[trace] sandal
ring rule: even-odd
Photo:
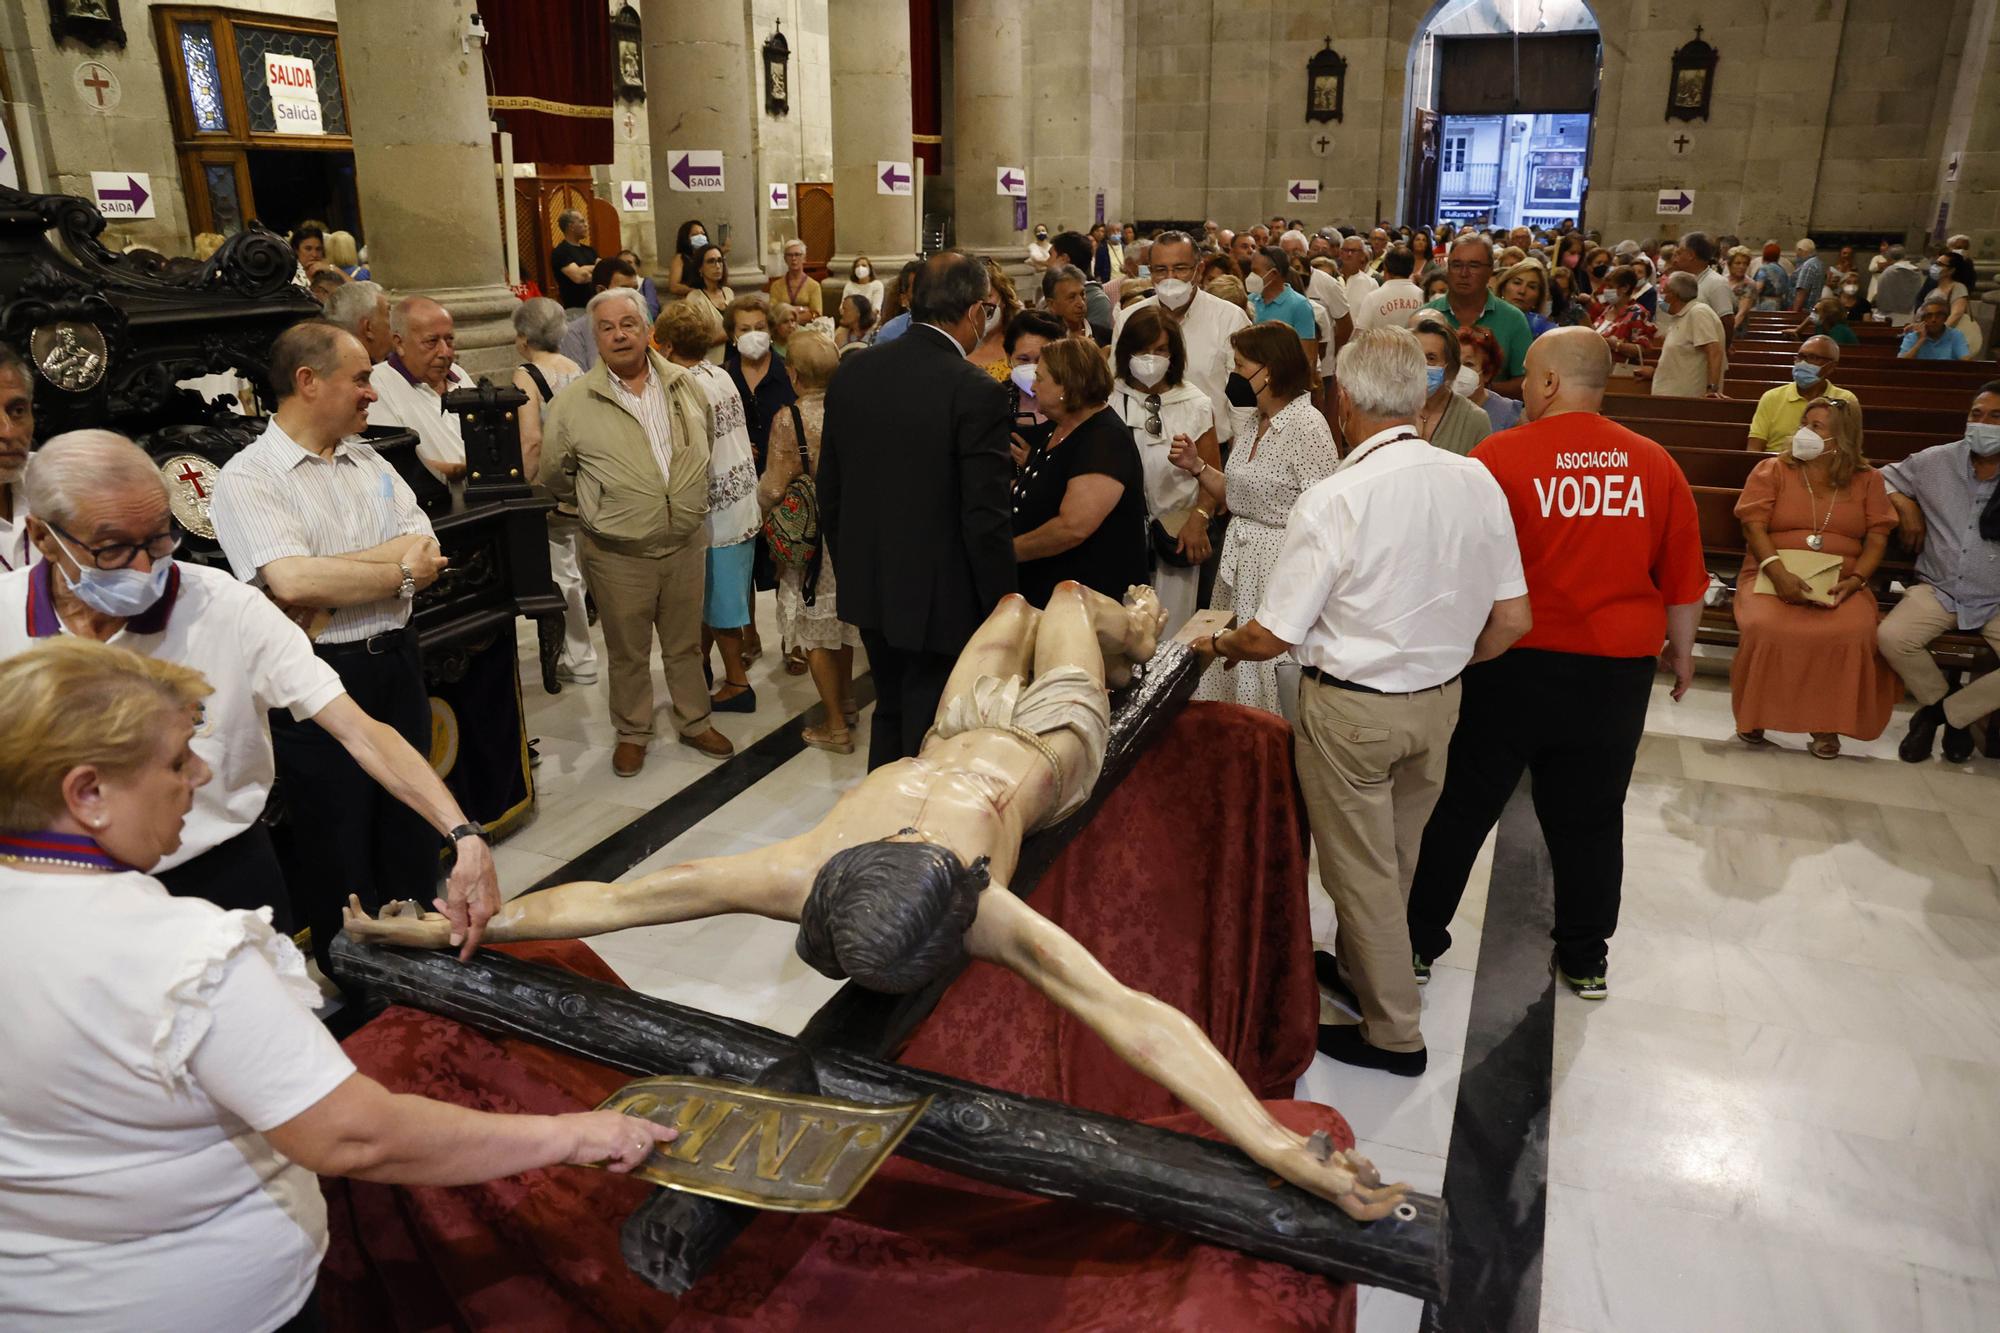
[[[1833,760],[1840,756],[1840,741],[1838,735],[1829,735],[1814,736],[1807,750],[1813,757],[1824,760]]]
[[[1763,728],[1746,731],[1738,731],[1735,738],[1749,746],[1763,746],[1771,744],[1765,734]]]
[[[807,658],[802,650],[793,650],[785,654],[785,670],[788,675],[797,676],[805,674],[808,669]]]
[[[801,738],[807,746],[841,754],[850,754],[854,752],[855,745],[851,735],[844,729],[838,733],[805,725],[801,731]]]

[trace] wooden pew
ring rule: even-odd
[[[1671,449],[1681,448],[1746,453],[1753,457],[1763,456],[1746,450],[1747,429],[1731,423],[1714,423],[1621,416],[1618,423]],[[1863,447],[1865,455],[1874,462],[1883,463],[1899,461],[1920,450],[1950,440],[1926,434],[1867,430],[1864,434]]]

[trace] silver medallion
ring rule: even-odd
[[[38,369],[51,384],[68,392],[79,393],[93,388],[103,379],[108,362],[105,340],[96,325],[82,321],[64,320],[41,325],[34,330],[31,341],[31,354]]]

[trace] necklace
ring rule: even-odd
[[[1837,500],[1837,491],[1830,495],[1827,513],[1823,520],[1818,516],[1816,496],[1810,478],[1810,464],[1800,466],[1800,474],[1808,492],[1809,500],[1809,514],[1812,524],[1812,530],[1806,539],[1807,547],[1816,552],[1821,550],[1823,545],[1822,533],[1830,523]]]
[[[0,833],[0,859],[10,863],[74,866],[121,872],[135,869],[106,853],[92,837],[37,830],[29,833]]]

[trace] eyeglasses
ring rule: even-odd
[[[1450,261],[1447,266],[1449,271],[1457,273],[1469,273],[1488,270],[1493,266],[1489,261]]]
[[[1162,399],[1159,394],[1155,393],[1147,396],[1143,402],[1147,410],[1146,429],[1149,434],[1157,437],[1163,434]]]
[[[171,555],[181,545],[181,538],[171,531],[155,535],[140,544],[113,543],[95,547],[89,546],[53,523],[48,523],[49,528],[68,543],[90,557],[92,563],[100,570],[118,570],[128,568],[143,550],[151,561],[158,561]]]

